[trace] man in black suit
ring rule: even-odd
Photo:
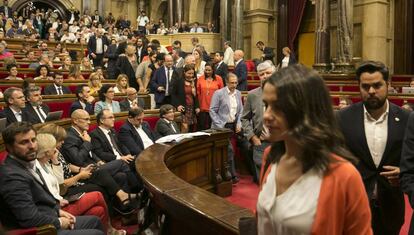
[[[11,123],[18,122],[27,121],[25,122],[30,122],[31,120],[30,114],[24,109],[26,105],[25,102],[25,97],[21,88],[14,87],[10,87],[5,90],[3,94],[4,96],[4,100],[6,104],[7,107],[0,113],[0,118],[6,118],[7,120],[7,124],[5,125],[10,125]]]
[[[26,97],[27,101],[25,109],[30,115],[31,117],[31,123],[34,124],[40,123],[44,123],[49,112],[49,107],[45,104],[42,103],[41,88],[37,86],[33,86],[35,87],[29,87],[25,92]]]
[[[225,87],[226,85],[225,81],[226,81],[228,73],[228,66],[223,61],[224,56],[224,52],[219,52],[218,50],[215,54],[215,55],[213,60],[215,64],[214,70],[215,68],[215,74],[221,76],[224,84]]]
[[[63,86],[63,74],[60,72],[56,72],[54,78],[54,83],[50,85],[45,87],[44,92],[45,95],[58,95],[71,94],[70,88]]]
[[[244,52],[241,50],[236,50],[234,53],[234,64],[235,62],[234,73],[238,77],[238,81],[237,90],[242,91],[247,91],[247,66],[243,59],[244,55]]]
[[[80,109],[82,109],[86,111],[91,115],[95,114],[94,113],[94,108],[92,102],[94,101],[94,97],[93,97],[89,95],[90,91],[90,89],[88,85],[84,84],[77,86],[76,93],[77,101],[75,101],[71,104],[70,111],[71,115],[75,110]]]
[[[60,209],[59,201],[55,199],[48,189],[45,181],[35,165],[37,150],[36,133],[32,126],[24,121],[20,123],[14,123],[4,130],[2,134],[6,149],[9,154],[6,159],[4,164],[0,165],[0,219],[3,226],[11,229],[22,228],[27,228],[51,224],[56,228],[59,234],[90,234],[103,235],[103,227],[97,216],[74,216]]]
[[[13,17],[12,16],[12,7],[11,9],[8,5],[8,0],[4,0],[3,3],[4,3],[3,6],[0,6],[0,13],[3,13],[6,19],[9,18]]]
[[[177,72],[173,66],[173,59],[171,55],[168,54],[164,56],[164,65],[159,68],[155,71],[153,76],[150,82],[151,88],[154,92],[156,105],[159,107],[164,104],[170,104],[170,97],[172,90],[171,82],[174,76],[178,76]]]
[[[123,161],[111,161],[106,163],[92,151],[93,147],[91,142],[91,138],[88,133],[90,118],[89,114],[84,110],[78,109],[71,114],[72,126],[68,129],[66,138],[62,147],[61,152],[67,162],[80,167],[87,167],[92,164],[102,170],[106,170],[111,175],[124,191],[129,192],[131,188],[137,186],[137,181],[133,181],[129,176],[131,175],[131,171],[128,165]]]
[[[262,53],[261,57],[263,61],[269,60],[273,62],[274,56],[273,48],[269,47],[266,47],[263,41],[258,41],[256,44],[256,46],[259,50],[263,52],[263,55]]]
[[[132,87],[128,87],[126,91],[127,96],[128,97],[120,102],[120,107],[122,112],[128,111],[131,109],[139,107],[144,108],[145,104],[144,100],[142,98],[138,98],[138,94],[135,88]]]
[[[97,29],[94,36],[91,36],[88,43],[88,52],[93,61],[94,67],[98,66],[103,67],[103,61],[105,50],[105,46],[109,46],[109,41],[107,37],[103,35],[103,33],[102,29]]]
[[[374,234],[394,235],[398,235],[401,227],[404,222],[404,211],[405,205],[402,191],[399,185],[399,175],[400,171],[399,167],[401,156],[403,138],[409,114],[398,106],[389,102],[387,98],[389,73],[387,68],[382,62],[366,61],[361,64],[356,71],[356,75],[359,83],[362,102],[354,104],[338,112],[339,123],[345,138],[346,144],[349,149],[359,160],[357,167],[363,179],[370,203],[372,215],[372,225]]]
[[[174,120],[175,117],[174,112],[174,106],[173,106],[169,104],[165,104],[167,105],[162,105],[160,108],[160,119],[157,121],[155,129],[158,135],[162,137],[163,136],[165,136],[173,134],[179,134],[180,130],[177,124]]]
[[[95,130],[91,132],[91,136],[92,150],[99,158],[106,162],[117,160],[121,160],[129,163],[133,161],[134,157],[130,153],[128,149],[120,142],[115,134],[114,126],[115,118],[112,112],[108,109],[104,109],[98,113],[96,117],[98,126]]]
[[[144,117],[144,110],[140,107],[130,110],[128,114],[128,118],[126,122],[121,126],[118,137],[120,141],[126,146],[132,155],[138,156],[140,153],[142,151],[153,144],[157,138],[156,134],[152,132],[150,127],[147,122],[143,121]]]

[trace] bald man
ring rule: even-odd
[[[242,91],[247,91],[247,66],[245,62],[244,61],[244,52],[241,50],[236,50],[234,53],[234,60],[235,64],[234,73],[237,76],[238,80],[237,90]]]
[[[121,101],[120,103],[120,107],[122,112],[129,111],[130,109],[139,107],[144,108],[145,104],[144,100],[142,98],[138,98],[138,94],[135,88],[131,87],[130,87],[126,89],[127,98]]]

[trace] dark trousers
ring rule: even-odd
[[[58,235],[81,235],[85,234],[92,235],[104,235],[104,230],[103,226],[98,217],[94,216],[77,216],[74,230],[67,230],[59,229],[58,231]]]
[[[211,118],[209,114],[210,113],[205,111],[201,111],[199,112],[198,121],[198,129],[199,131],[203,130],[210,129],[211,125]]]

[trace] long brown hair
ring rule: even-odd
[[[342,157],[347,160],[355,163],[355,158],[345,147],[344,139],[339,129],[334,113],[330,95],[328,90],[322,78],[318,75],[316,71],[309,69],[302,65],[292,65],[277,72],[267,79],[265,83],[273,86],[277,89],[277,101],[272,104],[276,109],[283,112],[288,123],[288,133],[303,151],[302,157],[299,160],[303,166],[304,173],[313,167],[325,173],[328,168],[329,163],[333,161],[332,153]],[[268,158],[269,162],[274,163],[279,161],[284,152],[284,145],[279,142],[273,144]]]

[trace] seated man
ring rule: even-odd
[[[91,132],[92,144],[92,151],[101,159],[106,162],[109,162],[115,160],[121,160],[127,163],[133,162],[134,158],[130,153],[128,149],[120,142],[115,134],[115,130],[113,129],[115,121],[115,118],[112,112],[108,109],[104,109],[98,113],[96,117],[98,126],[95,130]]]
[[[92,164],[93,165],[100,169],[108,171],[114,178],[117,183],[127,192],[131,191],[130,189],[138,186],[138,182],[136,178],[130,176],[134,175],[127,164],[123,161],[111,161],[106,163],[99,158],[92,150],[91,138],[88,133],[90,118],[89,114],[85,110],[77,109],[71,114],[72,123],[72,127],[69,128],[67,132],[67,136],[61,148],[61,152],[67,162],[83,168],[83,167],[87,167]]]
[[[77,86],[76,92],[76,96],[78,100],[73,102],[71,105],[70,110],[71,115],[75,110],[80,109],[87,111],[90,115],[94,115],[94,108],[92,103],[94,99],[94,97],[90,96],[90,89],[88,85],[84,84]]]
[[[145,104],[143,99],[138,97],[136,89],[132,87],[128,87],[126,91],[127,96],[128,97],[120,102],[120,107],[122,112],[127,111],[131,110],[130,109],[139,107],[144,108],[144,106]]]
[[[30,115],[32,124],[43,123],[45,122],[47,115],[49,112],[49,107],[45,104],[42,103],[41,88],[37,86],[32,86],[34,87],[29,87],[25,92],[27,101],[25,109]]]
[[[31,118],[29,113],[25,110],[24,109],[26,104],[25,103],[25,98],[23,92],[21,88],[14,87],[10,87],[5,90],[3,94],[5,103],[7,107],[3,109],[3,110],[0,114],[0,118],[7,118],[7,125],[10,125],[11,123],[18,122],[27,121],[27,122],[31,121]]]
[[[180,130],[177,124],[174,120],[174,108],[172,105],[166,104],[167,105],[162,105],[160,108],[160,119],[157,121],[155,129],[158,135],[161,136],[165,136],[173,134],[179,134]]]
[[[92,216],[74,216],[60,209],[59,203],[47,189],[45,181],[39,173],[39,169],[35,167],[35,162],[37,151],[36,133],[32,126],[25,122],[20,123],[14,123],[4,130],[2,134],[6,149],[9,154],[4,164],[0,166],[0,203],[0,219],[3,226],[11,229],[18,228],[28,228],[50,224],[56,227],[58,234],[90,234],[103,235],[103,227],[98,217]]]
[[[132,155],[138,156],[140,153],[142,151],[153,144],[157,138],[155,133],[152,132],[150,127],[147,122],[143,121],[144,117],[144,110],[139,107],[138,108],[130,110],[128,114],[128,118],[126,122],[122,126],[119,132],[118,138],[128,149]]]
[[[70,88],[63,86],[63,74],[60,72],[56,72],[54,78],[54,83],[51,85],[45,87],[44,91],[44,95],[56,95],[71,94]]]

